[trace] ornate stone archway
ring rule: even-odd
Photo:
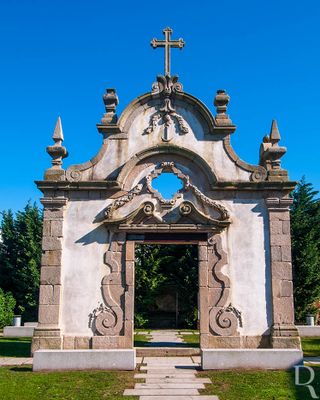
[[[200,328],[204,367],[217,367],[212,360],[219,359],[214,349],[233,349],[251,360],[281,356],[286,367],[301,358],[300,341],[294,325],[291,272],[289,194],[296,184],[288,180],[287,171],[281,168],[280,159],[287,149],[278,145],[280,135],[275,121],[261,146],[259,166],[245,163],[233,151],[229,139],[236,128],[227,114],[227,108],[230,98],[224,90],[218,90],[214,100],[216,116],[199,100],[184,91],[176,76],[158,76],[151,92],[135,99],[123,112],[118,120],[116,112],[118,98],[115,89],[108,89],[103,97],[106,112],[97,127],[103,138],[102,146],[98,154],[88,162],[62,169],[62,159],[68,154],[63,143],[62,127],[59,119],[53,137],[55,144],[46,148],[53,160],[42,181],[36,181],[43,194],[44,220],[39,317],[39,324],[33,340],[33,349],[36,353],[35,365],[48,366],[45,349],[55,350],[58,357],[63,357],[61,350],[68,351],[68,356],[76,360],[81,351],[100,350],[107,363],[114,355],[111,351],[121,349],[129,364],[117,364],[119,368],[134,367],[133,330],[134,257],[134,235],[170,235],[173,239],[185,235],[196,235],[199,249],[199,282],[201,323]],[[183,187],[168,201],[152,187],[152,180],[164,172],[173,172],[183,183]],[[261,348],[265,349],[257,355],[249,355]]]

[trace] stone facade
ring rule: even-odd
[[[219,90],[215,98],[216,117],[199,100],[183,91],[182,85],[176,76],[157,76],[151,92],[137,98],[117,118],[116,107],[119,101],[115,89],[108,89],[103,97],[106,112],[97,127],[103,138],[103,144],[98,154],[88,162],[62,169],[62,159],[68,154],[62,144],[63,138],[61,120],[57,124],[54,135],[55,144],[46,149],[53,159],[53,166],[47,170],[43,181],[37,181],[38,188],[43,192],[44,218],[39,320],[33,341],[33,350],[44,349],[129,349],[133,347],[135,242],[197,243],[199,251],[199,293],[201,348],[208,349],[300,348],[300,339],[294,324],[293,312],[290,234],[289,195],[296,183],[289,181],[287,172],[281,168],[280,159],[287,149],[278,145],[280,137],[276,122],[272,123],[270,135],[264,138],[260,150],[260,165],[251,165],[241,160],[231,147],[230,136],[236,129],[226,111],[230,98],[224,90]],[[182,182],[183,188],[168,201],[152,187],[152,180],[163,173],[174,173]]]

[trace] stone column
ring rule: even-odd
[[[44,206],[42,252],[41,269],[40,286],[38,327],[35,329],[32,346],[32,352],[39,349],[62,349],[62,339],[60,327],[61,281],[62,253],[63,221],[63,217],[64,207],[67,203],[67,199],[63,197],[45,197],[40,201]]]
[[[270,252],[272,293],[273,321],[271,332],[271,342],[273,348],[300,348],[300,340],[298,332],[294,324],[294,315],[293,292],[292,275],[291,252],[290,217],[290,211],[289,207],[292,203],[292,200],[288,198],[267,198],[266,203],[269,213]]]

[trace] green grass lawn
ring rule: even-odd
[[[150,338],[150,335],[146,334],[143,334],[139,332],[137,332],[134,336],[134,347],[142,347],[146,346],[146,343],[148,343]],[[144,332],[148,332],[146,331],[141,331]]]
[[[209,377],[213,383],[206,386],[206,389],[200,394],[213,395],[218,395],[220,400],[303,400],[307,400],[311,399],[310,393],[307,388],[300,386],[295,386],[294,381],[294,370],[289,371],[218,371],[200,372],[198,376],[205,377]],[[314,368],[316,376],[314,381],[313,386],[317,394],[320,395],[320,368]],[[309,373],[305,370],[301,370],[301,382],[306,382],[309,378]]]
[[[195,334],[193,330],[192,333],[193,334],[184,335],[180,335],[184,342],[185,343],[189,345],[189,347],[199,347],[200,345],[200,336],[199,334]]]
[[[23,367],[0,367],[0,399],[13,400],[39,400],[64,399],[68,400],[97,399],[108,399],[113,400],[122,399],[123,389],[134,387],[133,372],[105,371],[84,371],[62,372],[38,373],[32,372],[31,367]],[[212,381],[201,394],[216,395],[222,400],[306,400],[311,399],[308,389],[294,386],[294,371],[232,371],[200,371],[199,375],[209,377]],[[0,337],[0,357],[28,357],[30,354],[31,338],[4,338]],[[302,338],[303,349],[305,356],[320,356],[320,338]],[[135,336],[135,344],[138,348],[150,338],[149,331],[145,330],[146,334],[138,332]],[[198,346],[199,334],[182,335],[187,344]],[[320,368],[314,367],[316,377],[313,384],[317,394],[320,395]],[[308,371],[302,370],[302,381],[307,381],[309,377]],[[137,397],[126,397],[130,399],[137,399]]]
[[[311,357],[320,356],[320,338],[318,337],[302,337],[301,339],[303,351],[305,357]]]
[[[133,372],[105,371],[90,371],[56,372],[44,373],[32,372],[31,367],[2,367],[0,370],[0,399],[9,400],[50,400],[54,399],[65,400],[99,400],[103,399],[116,400],[124,399],[123,394],[124,389],[134,387]],[[130,396],[125,396],[126,399],[136,399],[139,397]]]
[[[0,337],[0,357],[30,357],[31,349],[31,338],[6,338]]]

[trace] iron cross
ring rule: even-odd
[[[165,36],[165,40],[158,40],[154,37],[151,42],[151,46],[155,49],[158,47],[164,47],[165,49],[165,74],[166,76],[170,76],[170,53],[171,47],[175,48],[179,48],[181,49],[183,48],[185,44],[184,40],[180,38],[177,40],[171,40],[171,35],[173,31],[171,28],[168,27],[163,30],[163,32]]]

